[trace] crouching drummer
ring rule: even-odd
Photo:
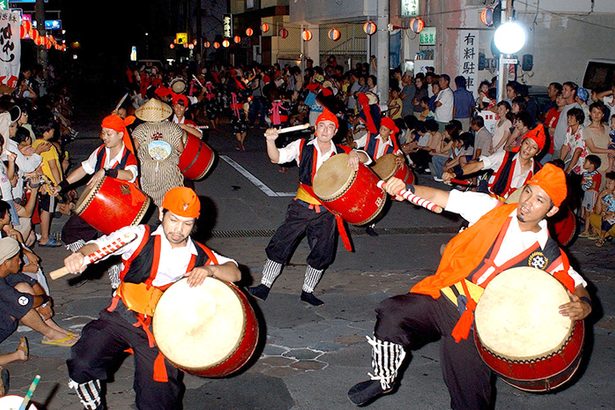
[[[175,282],[186,276],[189,286],[200,286],[207,277],[214,277],[230,282],[239,281],[241,274],[235,261],[220,255],[190,238],[200,213],[200,203],[195,191],[185,187],[176,187],[168,191],[163,198],[159,216],[161,223],[156,229],[145,225],[129,226],[87,244],[77,252],[66,258],[64,262],[69,271],[78,273],[84,270],[84,257],[127,233],[137,234],[136,239],[113,253],[122,257],[121,283],[114,295],[109,307],[101,312],[98,319],[89,323],[84,327],[81,339],[71,350],[71,357],[67,362],[70,378],[69,387],[75,389],[85,409],[105,409],[105,404],[101,392],[101,383],[107,379],[107,373],[112,362],[128,348],[134,350],[136,406],[140,409],[165,409],[182,408],[179,400],[183,385],[179,378],[180,370],[172,366],[161,354],[155,343],[150,326],[156,303],[164,291]]]
[[[394,391],[399,384],[398,372],[402,366],[407,350],[416,349],[426,342],[441,339],[440,358],[444,380],[450,393],[452,409],[491,409],[493,397],[491,371],[481,359],[474,343],[472,326],[474,310],[482,289],[498,274],[512,267],[530,266],[550,273],[570,291],[570,302],[559,306],[559,313],[573,320],[584,320],[591,312],[591,300],[585,287],[587,283],[570,265],[565,253],[549,235],[545,219],[556,214],[567,194],[565,173],[550,163],[526,182],[518,204],[503,204],[488,195],[474,192],[444,191],[422,186],[410,187],[417,195],[433,202],[450,212],[458,213],[470,222],[470,227],[453,238],[447,245],[436,273],[420,281],[406,294],[383,300],[376,309],[377,317],[373,338],[368,338],[372,351],[373,372],[370,380],[358,383],[350,389],[348,396],[354,404],[362,406]],[[401,180],[394,178],[387,182],[386,191],[394,195],[407,187]]]

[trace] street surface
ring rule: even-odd
[[[375,319],[374,308],[383,298],[406,292],[413,283],[434,272],[439,260],[439,248],[459,229],[460,221],[454,217],[434,214],[406,203],[394,203],[386,216],[377,224],[378,237],[369,237],[361,227],[351,229],[356,252],[348,254],[340,244],[335,262],[326,272],[315,293],[326,302],[316,309],[299,301],[308,249],[305,241],[300,244],[290,264],[275,284],[267,301],[254,304],[262,321],[262,342],[252,363],[238,375],[223,379],[208,379],[185,375],[184,409],[353,409],[345,394],[352,385],[367,378],[371,359],[365,336],[371,335]],[[196,190],[204,199],[203,220],[197,235],[206,240],[209,246],[239,262],[244,275],[241,285],[246,286],[259,282],[265,247],[271,235],[283,219],[292,192],[296,189],[297,169],[293,166],[284,174],[266,158],[261,130],[251,130],[246,152],[236,152],[229,126],[209,132],[208,143],[218,152],[218,161],[210,175],[196,184]],[[615,362],[615,271],[613,267],[615,244],[609,243],[602,248],[595,247],[592,241],[578,239],[571,249],[576,265],[591,284],[594,312],[589,320],[584,359],[576,380],[561,391],[551,394],[532,394],[523,392],[497,380],[497,409],[584,409],[615,408],[615,384],[612,373]],[[65,361],[70,349],[41,345],[39,334],[21,331],[2,344],[2,351],[9,352],[15,348],[20,335],[26,335],[30,340],[31,357],[28,362],[10,364],[12,394],[24,395],[34,376],[39,373],[42,378],[33,398],[40,408],[71,410],[82,408],[74,392],[68,389]],[[382,398],[369,407],[375,409],[446,409],[449,405],[448,394],[440,373],[438,343],[432,343],[415,352],[396,393]],[[62,326],[78,330],[107,306],[111,293],[107,276],[95,278],[87,276],[50,282],[55,303],[56,318]],[[129,356],[108,383],[107,400],[110,410],[134,409],[132,382],[133,364]],[[99,123],[105,114],[101,110],[78,119],[79,139],[69,146],[75,162],[84,159],[98,144]],[[59,267],[68,250],[35,248],[48,272]],[[53,222],[53,231],[59,231],[66,217]],[[433,183],[421,176],[421,183]]]

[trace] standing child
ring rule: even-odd
[[[596,206],[596,212],[600,217],[600,231],[599,238],[596,243],[596,246],[601,247],[603,246],[608,235],[612,233],[613,228],[615,225],[615,172],[608,172],[606,175],[606,187],[599,195]]]
[[[55,210],[56,201],[56,197],[52,195],[53,189],[56,186],[63,180],[62,169],[57,148],[52,144],[47,151],[40,153],[42,160],[41,164],[43,175],[48,181],[47,185],[51,184],[52,187],[48,187],[40,192],[39,200],[40,216],[40,234],[39,245],[46,247],[57,247],[62,245],[58,241],[49,236],[52,216]],[[35,125],[35,132],[37,139],[33,142],[32,147],[36,150],[37,147],[46,143],[54,138],[56,124],[52,121],[44,121]]]
[[[609,150],[615,150],[615,114],[610,117],[610,130],[611,130],[609,134],[610,139],[608,147]],[[615,155],[611,154],[608,155],[609,161],[609,166],[607,170],[607,172],[611,172],[615,171]]]
[[[595,155],[588,155],[585,160],[583,167],[584,171],[582,175],[582,190],[584,191],[581,210],[581,217],[585,224],[584,231],[578,236],[583,237],[590,237],[589,225],[589,217],[595,206],[601,184],[602,177],[598,170],[601,165],[601,159]]]

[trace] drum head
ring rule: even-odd
[[[383,180],[388,180],[394,174],[397,169],[396,160],[396,156],[393,154],[387,154],[377,159],[375,164],[372,168],[375,173]]]
[[[164,356],[172,362],[185,369],[203,369],[217,364],[225,359],[235,351],[244,334],[245,320],[241,302],[229,285],[219,280],[207,277],[201,286],[189,287],[186,278],[178,281],[165,291],[158,303],[153,320],[153,330],[157,345]]]
[[[338,197],[345,192],[352,183],[356,174],[348,165],[348,154],[338,154],[326,160],[318,170],[313,181],[313,189],[315,194],[324,201],[331,200]]]
[[[172,80],[170,84],[172,91],[178,94],[180,94],[184,93],[187,87],[187,85],[186,81],[182,78],[176,78]]]
[[[0,409],[5,410],[16,410],[20,409],[20,407],[24,399],[24,397],[13,395],[8,395],[0,398]],[[37,410],[37,407],[30,401],[27,407],[28,410]]]
[[[522,192],[524,187],[523,187],[516,189],[513,193],[509,195],[507,199],[505,201],[506,204],[517,203],[519,202],[521,195]]]
[[[80,215],[90,204],[96,195],[107,178],[105,175],[96,185],[86,186],[77,202],[73,212],[77,215]]]
[[[572,330],[572,321],[559,313],[559,306],[570,301],[566,289],[550,274],[538,269],[529,267],[521,267],[507,270],[499,274],[489,283],[480,299],[475,312],[475,322],[477,334],[482,345],[499,356],[513,360],[529,360],[545,356],[558,350],[568,338]]]

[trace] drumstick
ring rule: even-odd
[[[41,376],[40,375],[36,375],[31,384],[19,408],[19,410],[25,410],[29,403],[33,394],[33,393],[37,386],[41,378]]]
[[[129,93],[126,93],[121,99],[116,106],[114,111],[117,111],[121,106],[126,99],[128,97]]]
[[[201,82],[199,80],[194,74],[192,74],[192,78],[196,81],[201,88],[205,88]]]
[[[421,206],[435,213],[442,213],[442,207],[426,199],[420,197],[414,194],[408,190],[403,189],[396,195],[398,195],[409,201],[416,205]],[[378,188],[384,189],[386,185],[386,181],[380,180],[377,184]]]
[[[121,237],[104,246],[100,249],[84,257],[84,265],[88,265],[94,263],[107,256],[136,239],[137,235],[134,233],[126,233]],[[49,276],[54,280],[71,273],[65,266],[54,271],[50,272]]]
[[[304,130],[312,126],[308,123],[304,123],[306,124],[297,125],[279,129],[277,130],[278,134],[286,133],[291,132],[297,131]]]

